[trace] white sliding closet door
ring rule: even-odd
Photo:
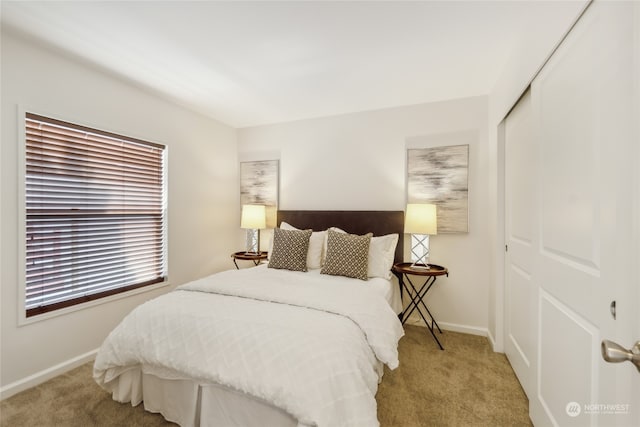
[[[602,339],[614,340],[629,349],[639,337],[637,300],[639,245],[632,237],[638,236],[638,137],[637,133],[638,73],[638,22],[634,22],[638,5],[631,2],[601,2],[595,1],[587,10],[532,83],[530,96],[525,96],[506,119],[505,166],[506,236],[508,247],[505,263],[505,345],[507,354],[530,400],[530,415],[535,425],[588,426],[605,425],[632,426],[638,424],[640,374],[631,363],[611,364],[604,362],[599,352]],[[617,320],[611,315],[610,306],[615,300],[617,308]]]
[[[534,252],[538,245],[537,220],[537,148],[534,134],[531,95],[527,92],[510,113],[505,122],[505,216],[506,226],[505,235],[507,247],[505,263],[505,352],[519,380],[528,396],[535,395],[534,368],[536,353],[536,322],[531,321],[536,316],[538,296],[537,284],[532,276],[533,272]]]

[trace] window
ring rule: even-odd
[[[26,178],[25,185],[26,219],[25,306],[28,317],[165,281],[165,257],[164,146],[93,129],[33,114],[25,113],[25,140]]]

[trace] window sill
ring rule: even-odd
[[[28,317],[26,317],[26,312],[23,307],[19,312],[18,327],[24,326],[53,318],[89,308],[147,292],[153,291],[170,285],[168,280],[166,281],[120,293],[94,300],[57,310]]]

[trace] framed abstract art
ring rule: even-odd
[[[437,205],[438,225],[438,233],[468,233],[468,179],[469,145],[452,145],[448,146],[413,149],[407,149],[407,203],[432,203]]]
[[[266,206],[266,214],[267,218],[266,222],[267,228],[276,228],[276,214],[278,205],[279,175],[279,160],[262,160],[260,161],[254,161],[240,162],[240,198],[241,206],[247,204],[258,204]]]

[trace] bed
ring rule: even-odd
[[[398,366],[397,343],[403,333],[397,314],[401,309],[396,285],[372,251],[395,233],[398,239],[390,255],[394,262],[402,261],[403,211],[279,211],[276,247],[270,263],[276,267],[284,235],[299,237],[307,229],[315,230],[305,253],[307,268],[311,262],[312,250],[323,237],[326,266],[299,271],[262,265],[248,269],[226,271],[189,283],[138,307],[109,335],[98,352],[94,366],[94,379],[117,401],[137,405],[143,402],[146,410],[160,413],[168,420],[186,426],[378,426],[375,396],[385,365],[392,369]],[[361,239],[370,232],[368,275],[375,275],[364,280],[331,273],[329,257],[337,254],[336,245],[348,239]]]

